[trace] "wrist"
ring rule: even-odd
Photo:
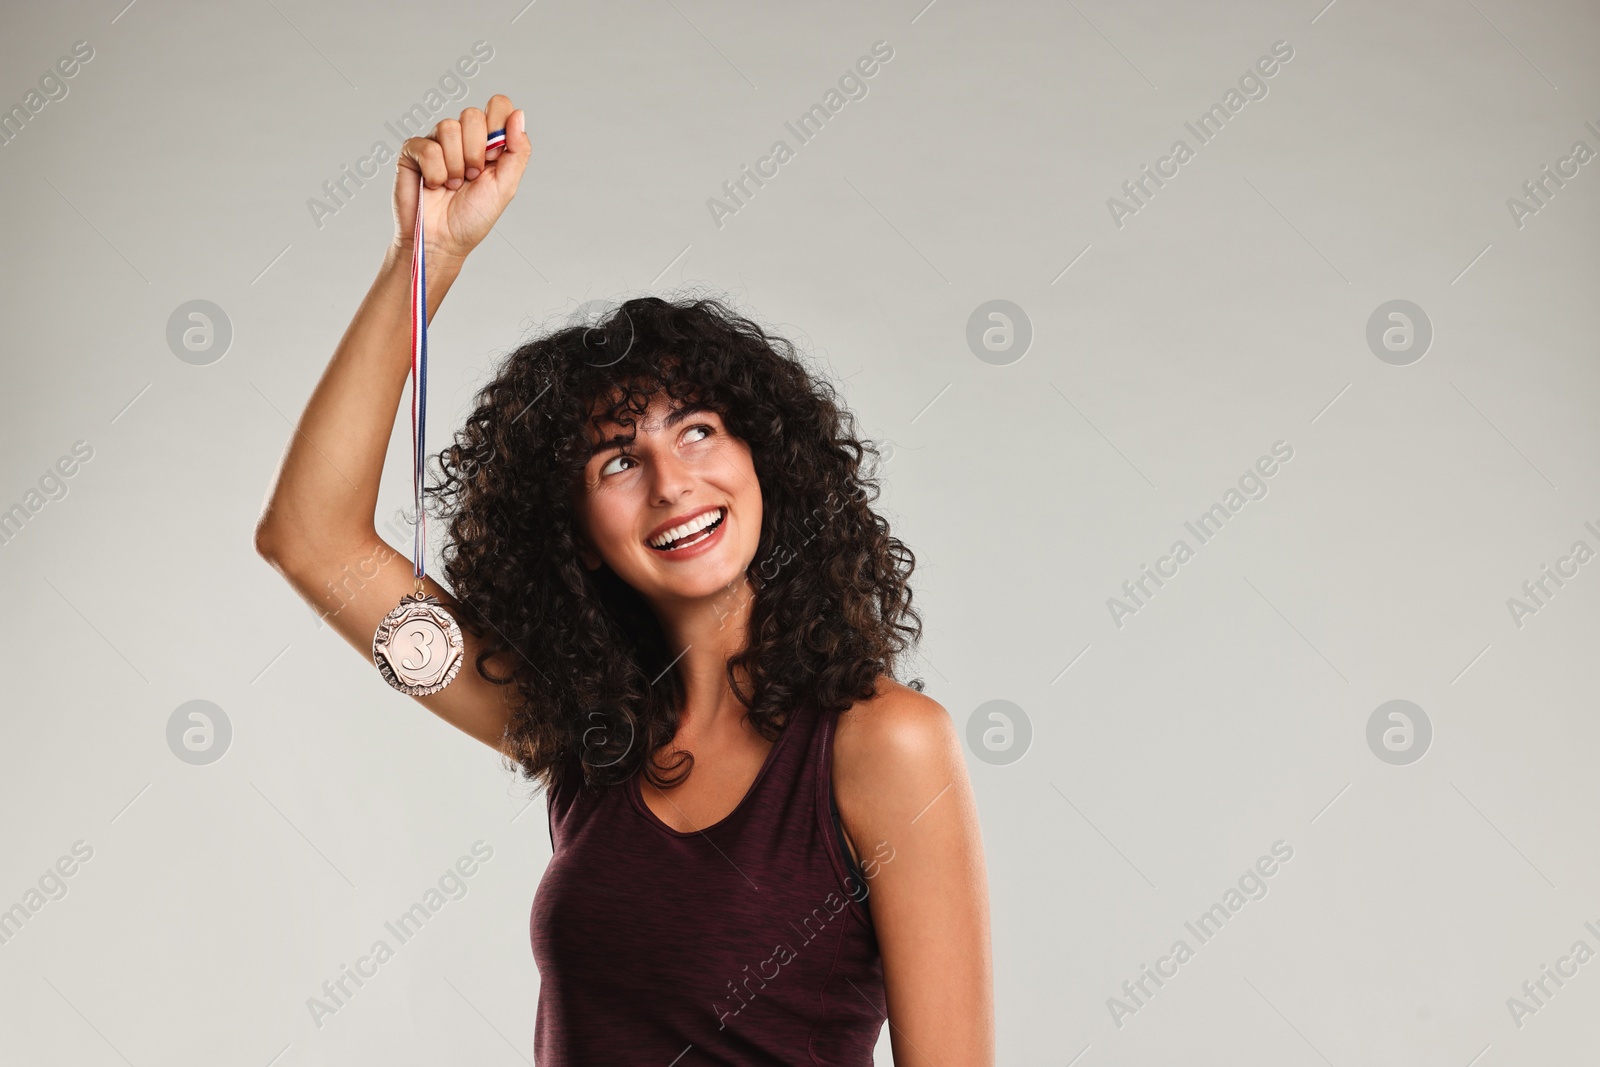
[[[425,251],[425,262],[430,279],[445,275],[452,278],[460,272],[466,260],[465,254],[455,254],[428,247]],[[395,239],[386,249],[383,258],[383,268],[410,271],[413,251],[412,242]]]

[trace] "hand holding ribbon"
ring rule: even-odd
[[[486,237],[515,194],[531,154],[524,113],[500,93],[489,100],[486,111],[467,107],[458,119],[441,119],[430,136],[409,138],[400,148],[394,193],[395,243],[398,250],[410,250],[419,205],[427,233],[427,253],[430,258],[462,260]],[[503,131],[503,139],[490,140],[490,131]]]

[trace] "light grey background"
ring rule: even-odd
[[[12,4],[0,42],[0,105],[13,105],[80,39],[95,55],[1,152],[6,322],[0,509],[19,505],[78,440],[94,454],[0,551],[5,597],[0,908],[18,903],[78,840],[94,853],[0,950],[0,1060],[10,1064],[516,1064],[530,1061],[538,978],[528,946],[528,910],[549,850],[542,800],[501,772],[493,753],[389,689],[251,550],[251,531],[289,431],[368,284],[391,232],[389,167],[318,225],[306,202],[359,158],[480,39],[494,54],[442,116],[502,91],[527,110],[536,157],[516,201],[467,269],[432,327],[430,449],[441,445],[500,356],[583,301],[708,286],[793,338],[839,379],[867,434],[894,443],[883,506],[918,557],[916,600],[929,625],[916,670],[963,730],[980,704],[1005,699],[1029,716],[1031,747],[1010,764],[968,759],[983,818],[992,896],[999,1063],[1540,1066],[1596,1056],[1600,960],[1591,960],[1518,1026],[1506,1002],[1600,923],[1595,708],[1600,562],[1591,560],[1518,626],[1506,601],[1600,526],[1597,163],[1587,164],[1519,227],[1507,202],[1581,140],[1600,151],[1600,13],[1577,2],[1044,3],[740,4],[687,0],[330,6],[298,1]],[[495,850],[468,888],[319,1028],[305,1005],[479,839]],[[895,53],[813,141],[719,228],[705,202],[735,177],[881,39]],[[1107,605],[1256,462],[1283,440],[1294,458],[1120,628]],[[1434,733],[1423,759],[1393,766],[1367,747],[1368,717],[1395,698],[1423,708]],[[968,349],[968,316],[996,298],[1024,309],[1034,337],[1023,359],[997,366]],[[224,358],[196,367],[168,348],[168,316],[197,298],[221,307],[234,333]],[[1435,335],[1423,359],[1397,367],[1368,348],[1368,317],[1400,298],[1423,309]],[[223,758],[195,766],[167,747],[172,713],[192,699],[216,703],[233,731]],[[1294,57],[1204,146],[1186,128],[1280,40]],[[1185,929],[1280,840],[1294,853],[1208,944]],[[1120,227],[1106,203],[1181,137],[1196,155]],[[1182,937],[1195,955],[1120,1027],[1106,1002]],[[392,442],[379,523],[409,504],[405,418]]]

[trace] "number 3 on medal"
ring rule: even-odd
[[[421,656],[420,661],[414,663],[403,658],[400,662],[407,671],[422,672],[432,659],[431,647],[434,635],[433,628],[419,621],[405,630],[405,636],[411,638],[414,650]]]

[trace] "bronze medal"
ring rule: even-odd
[[[412,696],[426,696],[440,691],[456,677],[464,657],[464,641],[458,624],[437,598],[425,592],[419,591],[403,597],[399,605],[388,613],[377,628],[373,642],[373,660],[386,681],[397,690]]]

